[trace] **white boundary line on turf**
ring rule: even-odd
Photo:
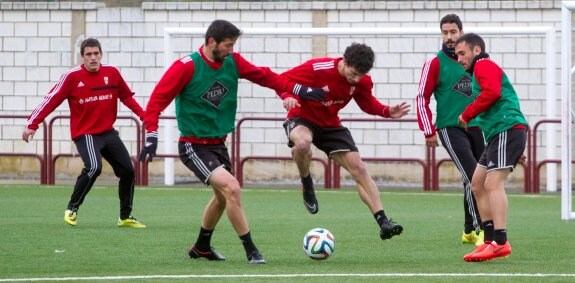
[[[153,275],[131,276],[112,276],[90,277],[72,277],[50,278],[14,278],[0,279],[0,282],[20,282],[43,281],[65,281],[108,280],[122,280],[145,279],[177,279],[200,278],[224,278],[228,279],[233,278],[294,278],[298,277],[302,278],[309,277],[575,277],[575,274],[556,274],[534,273],[478,273],[472,274],[450,273],[382,273],[380,274],[250,274],[228,275],[196,275],[192,274],[188,275]]]

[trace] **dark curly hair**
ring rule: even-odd
[[[365,74],[369,72],[373,66],[375,58],[375,55],[372,49],[368,46],[364,44],[357,43],[353,43],[347,47],[344,53],[343,57],[347,65],[356,69],[359,73]]]

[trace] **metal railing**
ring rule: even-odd
[[[58,115],[50,119],[48,123],[42,122],[44,128],[42,140],[43,144],[43,152],[39,154],[20,152],[0,152],[0,156],[34,158],[38,160],[40,165],[40,184],[55,184],[55,164],[58,158],[78,156],[74,153],[53,154],[53,127],[56,120],[63,119],[69,119],[69,115]],[[561,159],[550,159],[538,160],[537,155],[538,140],[537,135],[538,128],[543,124],[552,123],[559,124],[562,120],[550,119],[545,119],[537,122],[527,133],[527,163],[523,165],[524,171],[524,193],[540,193],[540,169],[547,164],[561,164]],[[365,162],[415,163],[422,167],[422,186],[424,191],[439,191],[439,172],[442,165],[452,161],[447,158],[436,160],[436,148],[426,148],[426,155],[424,159],[410,158],[362,157]],[[242,186],[243,185],[244,175],[244,166],[246,162],[257,160],[278,160],[287,161],[292,160],[292,156],[274,156],[256,155],[242,156],[240,151],[242,127],[246,121],[284,121],[286,118],[276,117],[246,117],[239,120],[236,125],[236,132],[231,134],[231,161],[233,170]],[[139,162],[137,158],[146,135],[139,120],[132,116],[117,116],[118,119],[132,120],[136,125],[137,136],[136,141],[137,154],[131,157],[135,169],[137,185],[148,186],[148,162]],[[320,163],[324,168],[324,188],[337,188],[341,186],[340,166],[327,157],[327,159],[314,157],[312,161]],[[343,118],[341,122],[393,122],[397,123],[416,122],[416,119],[402,119],[396,120],[372,118]],[[17,119],[28,119],[27,115],[0,115],[0,118]],[[157,154],[156,158],[179,158],[178,154]],[[175,119],[175,116],[164,116],[159,119]]]

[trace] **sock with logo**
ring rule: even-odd
[[[210,249],[210,244],[212,235],[214,230],[208,230],[202,227],[201,228],[195,245],[198,250],[202,251],[206,251]]]
[[[251,235],[249,231],[245,235],[239,236],[240,239],[244,247],[247,256],[251,255],[252,252],[257,250],[257,249],[251,238]]]
[[[494,238],[495,242],[499,245],[502,245],[506,243],[507,241],[507,234],[506,229],[496,229],[498,230],[494,230]]]
[[[314,187],[312,177],[311,179],[311,174],[306,177],[301,177],[301,184],[302,182],[304,192],[312,192],[314,191]]]
[[[489,244],[493,241],[494,237],[494,229],[493,220],[483,221],[484,233],[484,243]]]
[[[376,220],[380,227],[383,225],[384,221],[388,220],[385,214],[384,210],[379,210],[381,211],[377,211],[374,215],[375,220]]]

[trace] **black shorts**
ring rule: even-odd
[[[189,168],[204,184],[208,185],[208,179],[217,168],[223,167],[231,173],[232,173],[232,168],[230,159],[227,148],[224,143],[215,145],[207,144],[208,145],[200,144],[193,144],[189,142],[179,142],[178,145],[180,158],[187,168]]]
[[[526,141],[527,135],[525,129],[510,129],[500,133],[493,137],[488,143],[483,153],[478,162],[478,166],[481,166],[487,169],[487,171],[498,169],[509,168],[513,171],[524,151],[526,146]]]
[[[357,152],[358,150],[350,132],[346,127],[328,128],[324,128],[317,125],[316,124],[299,117],[288,119],[284,122],[283,126],[286,132],[288,139],[288,147],[294,147],[293,141],[289,140],[290,132],[297,126],[302,125],[308,128],[312,134],[312,142],[316,147],[324,152],[329,156],[334,153],[341,152]]]

